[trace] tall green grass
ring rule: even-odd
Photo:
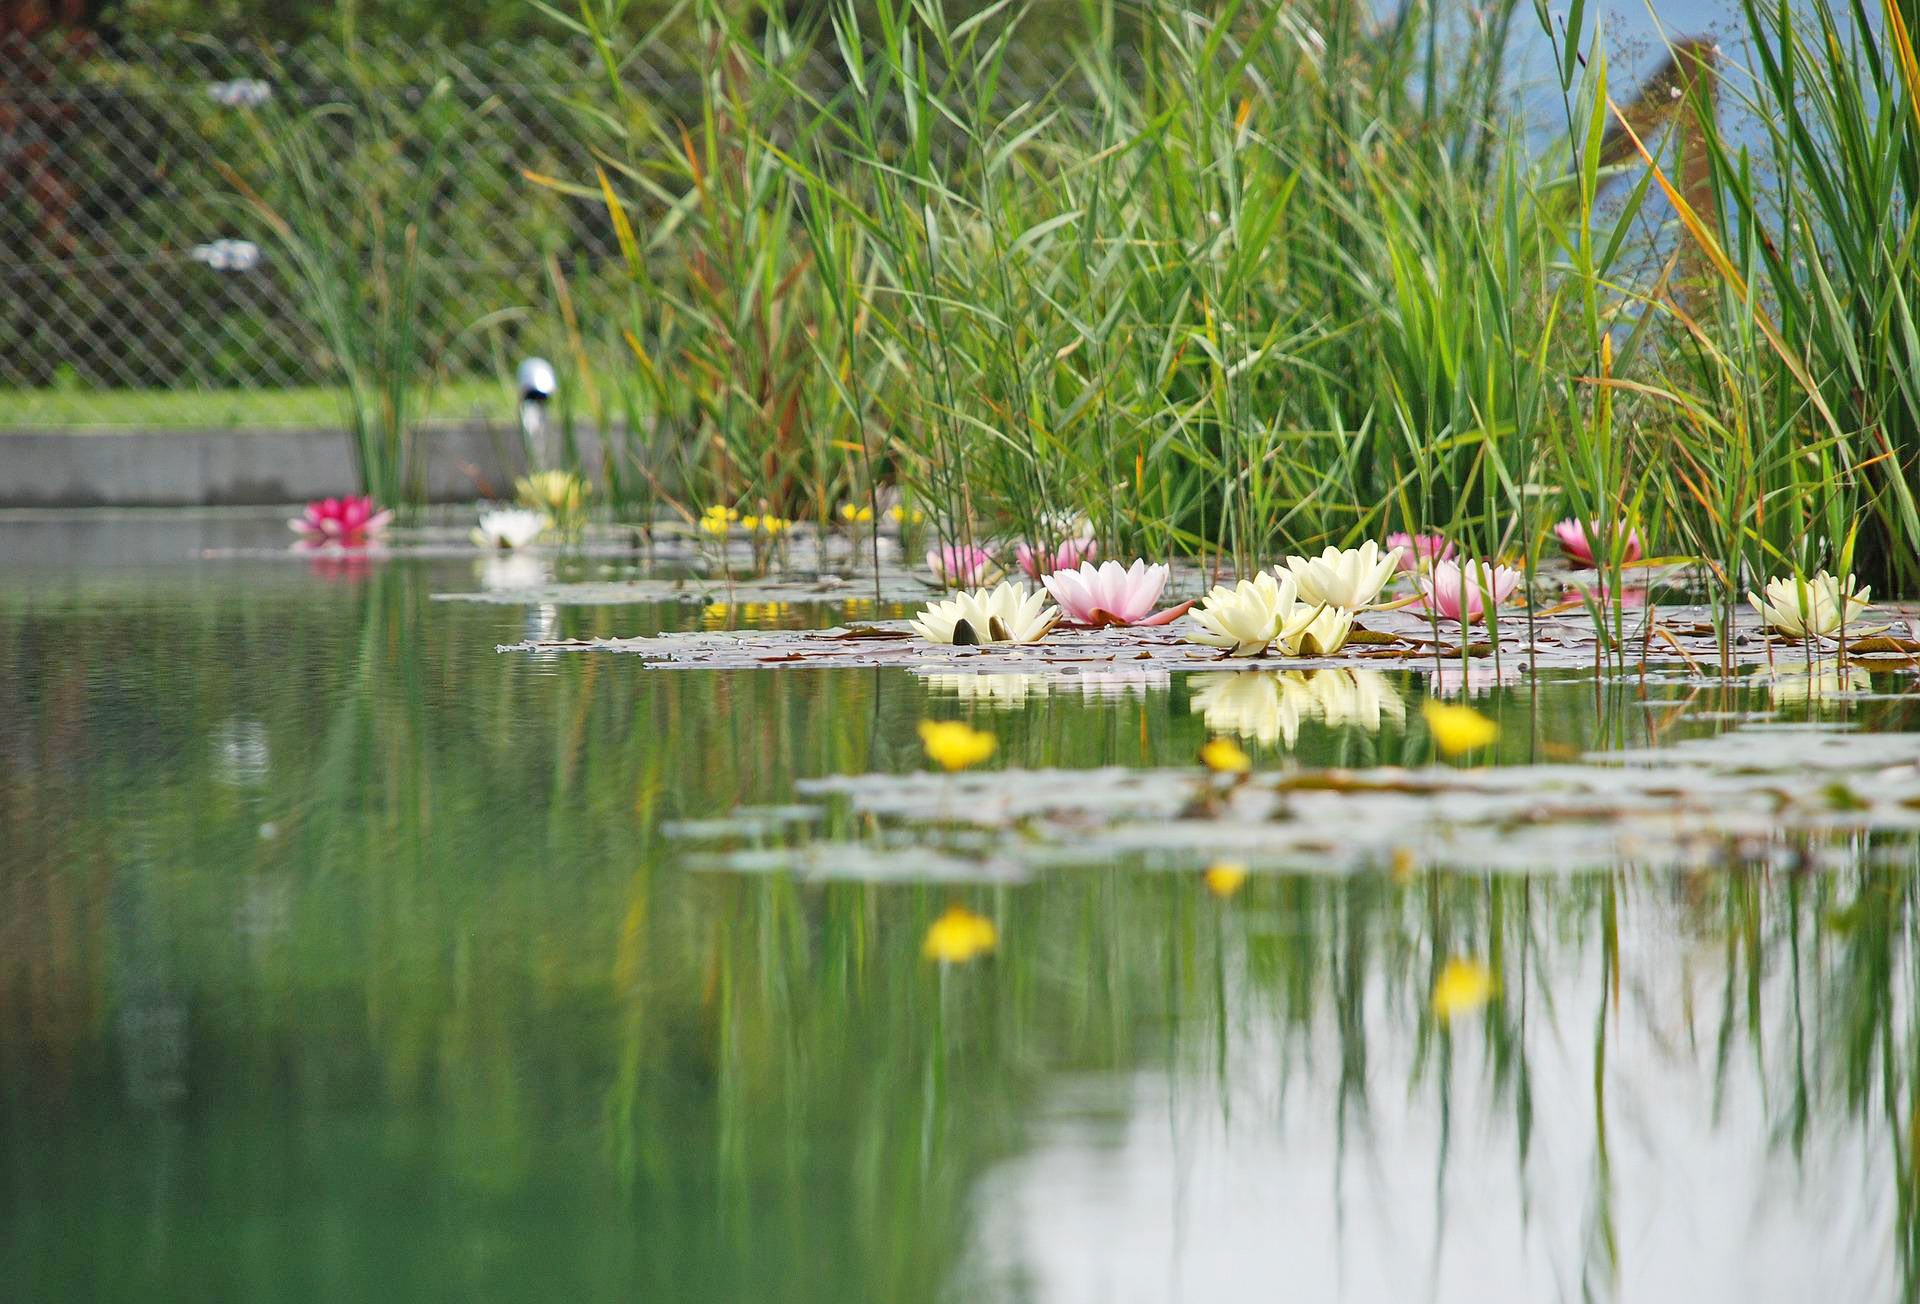
[[[1545,23],[1558,85],[1522,87],[1508,53],[1530,20],[1511,1],[1475,13],[1441,4],[1369,26],[1345,5],[995,4],[962,17],[929,0],[836,7],[812,28],[690,0],[707,94],[698,121],[666,121],[626,83],[616,0],[566,15],[596,45],[607,77],[582,129],[605,135],[601,177],[548,182],[601,198],[625,248],[631,311],[607,385],[640,397],[626,474],[680,501],[751,501],[827,521],[836,504],[898,489],[931,506],[941,538],[1043,538],[1065,513],[1090,517],[1110,554],[1184,554],[1225,568],[1404,528],[1444,529],[1466,550],[1535,567],[1552,521],[1570,515],[1599,525],[1608,654],[1624,658],[1625,535],[1637,527],[1659,555],[1702,558],[1725,610],[1758,572],[1852,565],[1883,586],[1916,579],[1912,461],[1920,452],[1920,338],[1912,305],[1920,117],[1908,26],[1897,11],[1745,8],[1754,76],[1703,42],[1684,42],[1643,86],[1622,86],[1592,25]],[[1547,142],[1515,106],[1544,104],[1556,128]]]

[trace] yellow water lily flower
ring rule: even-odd
[[[997,945],[997,931],[992,921],[955,903],[929,926],[922,947],[923,954],[927,959],[950,965],[967,963],[979,956],[991,953]]]
[[[1251,761],[1246,752],[1230,739],[1217,736],[1204,744],[1199,751],[1199,758],[1206,767],[1216,773],[1245,773],[1251,769]]]
[[[564,522],[582,510],[587,494],[587,487],[578,477],[568,472],[555,469],[518,478],[515,483],[518,499],[527,507],[544,511]]]
[[[1429,699],[1423,704],[1423,714],[1436,745],[1443,754],[1450,757],[1490,744],[1497,738],[1499,730],[1495,721],[1469,706],[1445,703]]]
[[[897,524],[916,524],[924,522],[926,518],[923,512],[913,508],[894,505],[888,509],[887,514],[890,520]]]
[[[731,532],[732,524],[728,517],[724,515],[705,514],[699,519],[699,527],[702,532],[719,537],[725,537]]]
[[[1207,889],[1215,896],[1223,900],[1232,897],[1240,890],[1248,876],[1247,866],[1239,861],[1216,861],[1204,871],[1203,878]]]
[[[1377,543],[1367,540],[1357,548],[1343,549],[1328,547],[1316,558],[1289,556],[1284,564],[1297,583],[1300,599],[1310,604],[1355,610],[1373,603],[1398,568],[1403,549],[1396,547],[1382,551]]]
[[[930,602],[910,623],[915,632],[931,643],[966,646],[993,643],[1034,643],[1045,637],[1061,619],[1058,608],[1048,606],[1045,590],[1029,593],[1023,584],[1003,583],[991,589],[984,588],[960,592],[952,598]]]
[[[1243,580],[1234,585],[1216,585],[1186,619],[1192,623],[1183,629],[1183,638],[1239,656],[1261,656],[1274,641],[1294,638],[1313,620],[1317,609],[1299,604],[1297,583],[1290,574],[1281,578],[1263,570],[1251,580]]]
[[[997,746],[996,736],[987,732],[975,730],[963,722],[926,720],[919,723],[918,729],[927,757],[950,772],[966,769],[991,757]]]
[[[1824,570],[1803,581],[1792,577],[1770,579],[1765,587],[1765,597],[1750,592],[1747,599],[1766,627],[1795,638],[1836,635],[1868,605],[1870,588],[1854,589],[1854,575],[1848,574],[1843,581]]]
[[[1436,980],[1431,994],[1431,1007],[1435,1017],[1443,1022],[1476,1012],[1486,1005],[1496,989],[1495,981],[1488,967],[1476,959],[1456,957],[1449,960]]]
[[[873,521],[873,512],[871,506],[848,502],[841,505],[838,510],[839,518],[848,524]]]
[[[1328,656],[1339,652],[1345,645],[1350,635],[1355,613],[1346,607],[1323,606],[1313,614],[1307,624],[1296,632],[1279,640],[1282,649],[1288,656]]]

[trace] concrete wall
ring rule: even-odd
[[[164,430],[117,433],[0,433],[0,507],[196,506],[282,504],[353,492],[356,486],[350,441],[339,429],[242,430]],[[434,427],[423,434],[427,495],[432,502],[511,496],[512,480],[523,467],[520,434],[509,426],[464,425]],[[597,462],[597,442],[590,435],[579,440],[590,470]]]

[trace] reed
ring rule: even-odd
[[[1444,4],[1370,24],[1347,7],[1083,3],[1073,11],[1000,2],[961,18],[934,0],[875,0],[795,29],[777,9],[741,19],[712,0],[689,0],[706,87],[697,120],[667,121],[618,75],[630,49],[593,5],[571,16],[610,70],[591,128],[609,133],[599,177],[541,180],[602,201],[627,253],[629,361],[609,381],[651,416],[629,460],[689,500],[763,503],[826,523],[840,504],[903,493],[930,510],[940,542],[1046,538],[1084,515],[1110,554],[1179,554],[1225,569],[1400,528],[1443,529],[1471,554],[1506,555],[1532,572],[1556,518],[1593,522],[1604,583],[1593,599],[1609,658],[1625,664],[1626,536],[1637,528],[1659,555],[1703,560],[1724,617],[1757,572],[1851,565],[1884,586],[1912,584],[1920,525],[1912,494],[1920,349],[1911,301],[1919,130],[1909,27],[1897,11],[1745,8],[1757,77],[1734,77],[1716,47],[1684,39],[1641,85],[1622,90],[1590,23],[1546,24],[1558,80],[1548,136],[1516,109],[1512,3],[1472,20]],[[1765,167],[1740,140],[1749,122],[1763,123]]]

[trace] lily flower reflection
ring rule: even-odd
[[[1439,697],[1454,697],[1464,694],[1470,697],[1483,696],[1497,688],[1516,686],[1522,681],[1522,667],[1516,659],[1504,659],[1497,667],[1489,661],[1470,665],[1463,670],[1457,660],[1445,660],[1428,675],[1429,695]]]
[[[1858,666],[1850,666],[1843,672],[1838,666],[1829,665],[1810,670],[1781,669],[1763,676],[1770,703],[1776,708],[1799,707],[1844,711],[1848,708],[1847,695],[1869,691],[1870,680],[1866,670]]]
[[[502,552],[483,557],[475,567],[481,588],[491,592],[514,591],[537,588],[547,583],[549,577],[546,564],[539,558],[516,552]]]
[[[1263,745],[1295,747],[1302,722],[1315,719],[1330,727],[1354,726],[1376,733],[1387,719],[1403,724],[1406,716],[1405,701],[1382,672],[1360,668],[1341,668],[1307,672],[1244,671],[1192,675],[1191,709],[1202,715],[1210,731],[1250,738]]]
[[[917,672],[930,692],[952,697],[963,703],[997,709],[1019,709],[1031,700],[1047,697],[1050,687],[1047,677],[1039,674],[1011,673],[981,673]]]

